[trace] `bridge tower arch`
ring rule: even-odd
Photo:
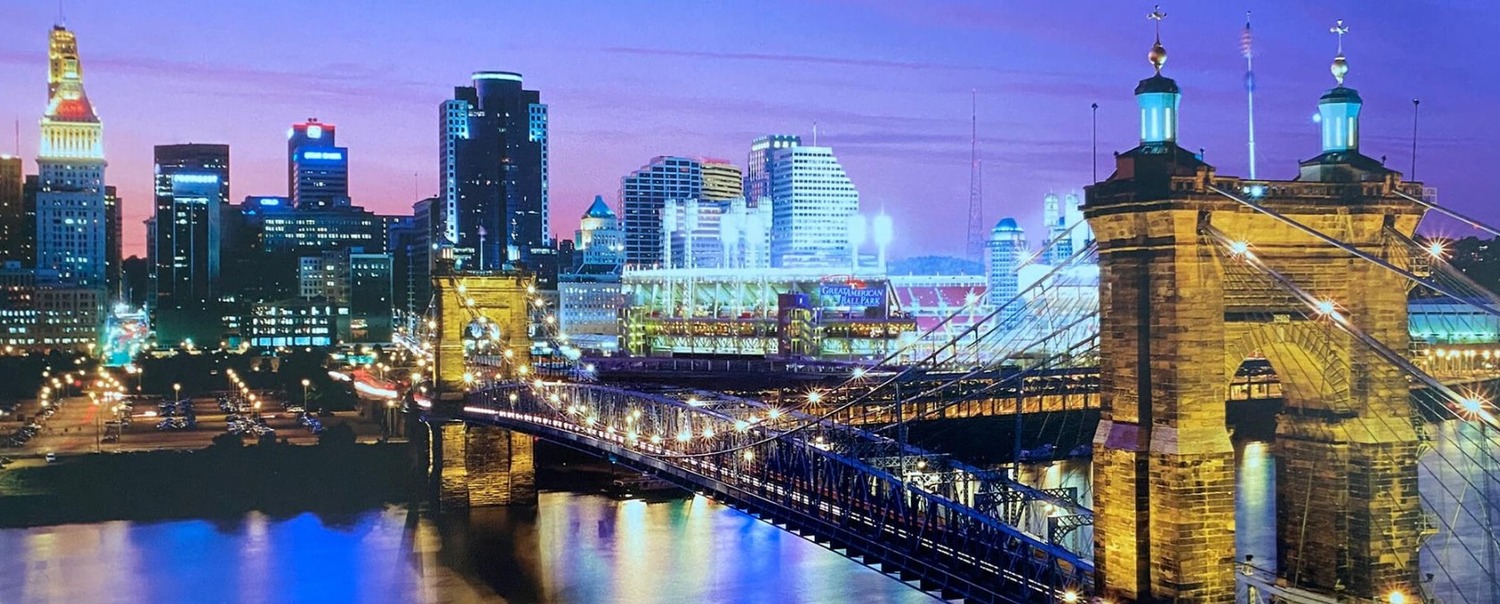
[[[480,381],[520,379],[531,373],[531,305],[535,292],[532,277],[518,271],[457,271],[442,263],[432,276],[435,345],[432,407],[427,414],[429,473],[436,487],[438,502],[446,508],[535,503],[536,494],[532,436],[496,427],[464,423],[451,419],[459,416],[467,391]],[[479,357],[495,360],[479,369],[472,364]]]
[[[1087,189],[1084,211],[1099,247],[1102,419],[1095,437],[1095,560],[1098,585],[1116,601],[1234,602],[1235,456],[1225,424],[1228,375],[1245,359],[1247,341],[1260,343],[1291,395],[1277,425],[1278,572],[1301,587],[1370,599],[1396,590],[1413,595],[1421,525],[1417,488],[1417,441],[1405,377],[1350,335],[1331,334],[1315,342],[1306,335],[1318,326],[1302,304],[1268,283],[1247,284],[1204,233],[1208,227],[1245,242],[1263,262],[1330,302],[1342,318],[1396,351],[1407,349],[1406,280],[1255,207],[1265,208],[1373,255],[1385,256],[1390,231],[1411,236],[1423,210],[1396,194],[1420,195],[1420,187],[1358,152],[1359,95],[1341,84],[1346,68],[1341,55],[1334,67],[1340,84],[1323,96],[1323,153],[1300,164],[1297,178],[1285,181],[1251,181],[1222,176],[1198,154],[1177,145],[1180,88],[1160,72],[1167,53],[1158,40],[1150,55],[1157,72],[1135,88],[1142,119],[1140,145],[1116,156],[1115,171]],[[1347,384],[1331,386],[1340,376],[1331,367],[1348,367]],[[1291,369],[1318,362],[1321,372]]]

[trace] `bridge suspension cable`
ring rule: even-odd
[[[1471,227],[1485,232],[1493,236],[1500,237],[1500,230],[1490,226],[1478,220],[1435,203],[1409,195],[1399,190],[1393,189],[1393,193],[1397,196],[1464,223]]]
[[[940,350],[950,347],[945,345],[929,354],[924,358],[880,382],[875,388],[860,392],[832,408],[812,415],[809,420],[786,429],[786,433],[794,433],[814,427],[867,400],[876,392],[892,387],[906,377],[917,371],[917,367],[937,358]],[[1073,266],[1081,259],[1091,257],[1097,251],[1093,244],[1077,251],[1071,257],[1049,271],[1043,278],[988,314],[979,322],[964,329],[958,337],[961,338],[977,332],[980,326],[1002,315],[1011,304],[1016,304],[1026,296],[1036,290],[1066,267]],[[767,437],[764,441],[698,453],[668,453],[674,457],[703,457],[726,454],[768,442],[776,437]],[[830,390],[834,392],[859,387],[863,376],[851,376]],[[899,350],[882,359],[881,364],[887,363],[899,356],[904,350]],[[938,327],[934,327],[927,332],[931,333]],[[951,315],[944,322],[952,319]]]
[[[1395,273],[1419,285],[1460,302],[1473,305],[1477,309],[1500,318],[1500,308],[1482,305],[1475,305],[1461,293],[1450,288],[1445,285],[1423,277],[1405,268],[1399,267],[1384,259],[1369,253],[1275,211],[1263,205],[1254,203],[1210,184],[1209,189],[1258,212],[1264,214],[1352,255]]]

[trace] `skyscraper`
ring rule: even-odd
[[[762,198],[769,198],[771,194],[771,168],[770,161],[771,153],[777,149],[800,146],[801,142],[799,135],[767,135],[758,138],[753,142],[748,156],[745,177],[744,193],[747,203],[752,207],[758,204]]]
[[[51,30],[49,54],[49,101],[41,123],[41,142],[38,156],[39,186],[36,196],[36,260],[38,269],[53,270],[63,282],[82,287],[103,289],[106,284],[104,157],[102,139],[102,125],[84,91],[83,73],[74,33],[61,26],[56,26]]]
[[[513,261],[526,259],[532,249],[546,244],[545,226],[548,215],[548,117],[538,91],[523,89],[521,74],[496,71],[474,72],[471,86],[456,87],[454,98],[440,105],[440,181],[443,239],[455,247],[456,256],[467,259],[460,264],[469,268],[494,269]]]
[[[336,146],[336,125],[323,123],[312,117],[307,122],[294,124],[288,132],[288,195],[297,209],[323,209],[347,207],[351,204],[348,189],[348,149]]]
[[[105,186],[105,243],[106,275],[105,280],[107,292],[106,300],[119,298],[122,294],[122,274],[121,270],[122,252],[122,225],[121,202],[115,186]]]
[[[221,222],[229,194],[229,149],[227,145],[209,144],[181,144],[155,146],[155,260],[156,324],[159,341],[173,345],[189,338],[199,342],[217,342],[221,331],[217,311],[220,272]]]
[[[19,157],[0,154],[0,260],[21,260],[24,254],[23,236],[29,231],[25,227],[26,210],[24,206],[24,187],[23,160]]]
[[[1019,294],[1019,285],[1018,270],[1027,253],[1027,245],[1024,232],[1015,219],[1007,217],[1000,220],[993,229],[988,243],[989,255],[987,266],[987,282],[986,303],[996,307],[1010,303]]]
[[[624,221],[626,262],[632,266],[647,267],[664,264],[662,234],[662,212],[667,200],[682,200],[697,199],[702,195],[703,181],[702,164],[697,160],[684,157],[659,156],[638,170],[622,178],[620,195],[624,213]]]
[[[704,201],[722,201],[743,198],[743,186],[744,182],[741,169],[727,160],[705,158],[701,159],[703,185],[700,199]]]
[[[848,232],[851,217],[857,213],[859,206],[858,192],[829,147],[788,146],[772,149],[766,168],[770,175],[771,198],[774,204],[771,237],[771,264],[777,267],[820,267],[851,266],[854,250],[850,244]]]

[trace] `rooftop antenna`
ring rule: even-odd
[[[20,122],[19,118],[16,118],[14,124],[14,143],[16,156],[20,157],[21,153],[20,136]]]
[[[58,0],[58,15],[57,24],[60,26],[65,26],[66,24],[64,9],[64,0]]]
[[[1253,94],[1255,86],[1253,67],[1252,33],[1250,19],[1250,11],[1246,11],[1246,23],[1242,35],[1242,53],[1246,61],[1245,85],[1247,96],[1249,178],[1252,180],[1256,179],[1256,161],[1254,107]]]
[[[1420,100],[1415,98],[1412,100],[1413,110],[1412,142],[1411,165],[1408,180],[1412,181],[1416,181],[1417,150],[1417,131],[1418,115]]]
[[[984,248],[983,225],[982,168],[978,154],[977,137],[977,89],[971,89],[971,176],[968,215],[967,244],[967,255],[970,260],[982,260]]]
[[[1092,130],[1092,152],[1091,156],[1092,172],[1092,182],[1098,183],[1097,172],[1097,112],[1099,105],[1095,102],[1091,104]]]
[[[813,145],[814,147],[818,146],[817,140],[818,138],[818,126],[815,120],[812,125]]]

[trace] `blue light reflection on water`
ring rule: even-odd
[[[124,521],[0,530],[0,602],[54,603],[99,602],[201,603],[448,602],[931,602],[930,597],[791,534],[700,497],[649,503],[567,493],[542,493],[538,508],[478,509],[467,518],[428,518],[398,506],[346,514],[301,514],[284,518],[255,513],[229,519],[150,522]]]

